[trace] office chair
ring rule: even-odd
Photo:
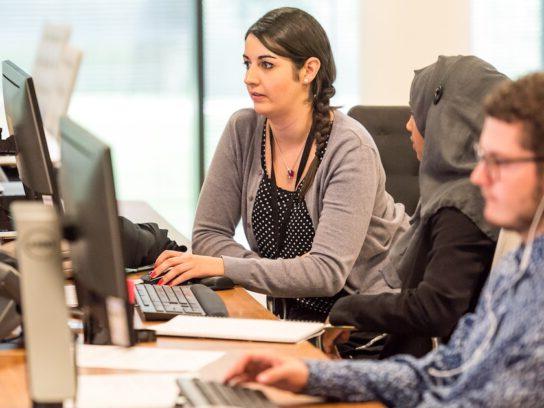
[[[418,181],[419,163],[415,154],[412,149],[409,134],[405,127],[410,115],[409,107],[399,106],[363,106],[359,105],[350,109],[348,115],[360,122],[371,134],[378,148],[383,166],[386,174],[386,191],[393,196],[395,201],[404,204],[407,214],[413,214],[419,199],[419,186]]]

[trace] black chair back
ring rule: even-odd
[[[418,182],[419,162],[412,148],[409,134],[405,126],[411,114],[408,106],[362,106],[358,105],[349,110],[348,115],[360,122],[371,134],[378,148],[386,175],[386,190],[391,194],[395,201],[404,204],[407,214],[413,214],[419,199],[419,186]]]

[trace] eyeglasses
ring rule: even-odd
[[[492,181],[498,181],[500,178],[501,167],[509,165],[518,163],[539,162],[544,162],[544,157],[540,156],[527,157],[519,158],[500,158],[488,155],[481,148],[478,143],[474,143],[474,149],[477,160],[480,163],[484,163],[484,167],[487,175]]]

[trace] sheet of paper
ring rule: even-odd
[[[127,348],[115,346],[100,346],[80,344],[77,350],[77,363],[78,367],[84,367],[121,369],[158,372],[194,372],[222,357],[226,353],[217,351],[186,350],[144,347],[138,347],[138,346]]]
[[[319,335],[324,327],[324,323],[278,320],[250,319],[179,315],[164,323],[152,326],[158,335],[171,336],[216,338],[242,340],[294,343]]]
[[[130,375],[79,375],[78,380],[77,400],[76,404],[77,408],[152,408],[173,407],[178,393],[178,388],[176,384],[176,379],[180,375],[166,374],[134,374]]]
[[[66,305],[69,307],[77,307],[78,305],[77,295],[75,287],[75,285],[71,284],[69,285],[65,285],[64,288],[65,295],[66,301]]]

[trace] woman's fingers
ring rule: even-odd
[[[166,260],[173,257],[179,256],[185,253],[182,252],[169,250],[164,250],[159,256],[156,260],[154,264],[155,269],[160,265]]]
[[[189,280],[196,278],[201,278],[200,274],[193,270],[189,270],[187,271],[183,271],[179,274],[172,280],[169,283],[167,282],[170,286],[173,286],[181,284]]]
[[[173,251],[169,251],[177,254],[164,259],[161,263],[157,265],[153,271],[152,276],[155,277],[160,275],[164,273],[168,270],[180,264],[186,263],[189,258],[190,254],[186,254]]]
[[[183,274],[184,274],[192,269],[192,265],[190,263],[186,262],[187,263],[179,263],[175,266],[171,268],[168,272],[165,273],[160,282],[160,284],[169,284],[178,277]],[[189,279],[188,277],[186,280]]]

